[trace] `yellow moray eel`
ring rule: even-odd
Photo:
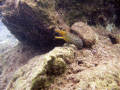
[[[56,30],[54,31],[59,33],[61,37],[55,36],[55,39],[62,39],[69,43],[76,45],[78,48],[82,48],[83,47],[83,43],[81,38],[75,35],[68,32],[59,30]]]

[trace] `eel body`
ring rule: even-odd
[[[69,32],[64,31],[60,30],[55,30],[56,33],[57,31],[60,35],[60,37],[56,36],[54,37],[57,39],[62,39],[69,43],[73,44],[77,46],[77,48],[82,48],[83,46],[83,42],[81,38],[80,37]]]

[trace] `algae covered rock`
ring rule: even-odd
[[[25,65],[17,70],[15,74],[7,87],[7,89],[5,90],[36,90],[45,89],[45,88],[47,89],[51,84],[52,83],[53,83],[55,76],[58,76],[62,74],[66,71],[66,63],[65,61],[69,59],[69,60],[72,59],[73,61],[75,52],[73,48],[69,47],[57,47],[53,49],[53,50],[46,54],[45,55],[37,56],[33,58]]]
[[[67,69],[65,74],[63,75],[65,76],[60,76],[55,78],[54,83],[50,86],[49,90],[54,90],[52,89],[61,90],[96,90],[100,90],[104,89],[113,90],[119,90],[120,88],[120,84],[119,86],[120,80],[120,69],[119,71],[120,65],[120,45],[109,45],[103,44],[98,41],[98,43],[97,43],[90,48],[92,49],[87,49],[85,48],[81,50],[77,51],[76,56],[74,60],[76,61],[72,63],[68,65],[67,64]]]
[[[28,63],[29,60],[35,56],[39,54],[40,54],[42,53],[37,51],[33,48],[28,46],[26,46],[21,43],[17,44],[19,45],[13,47],[11,44],[11,47],[8,47],[9,49],[1,54],[0,55],[0,90],[5,90],[6,87],[12,78],[16,70],[27,63]],[[7,47],[5,46],[7,45],[3,45],[3,48]],[[0,48],[2,48],[1,45]]]
[[[42,46],[43,44],[47,46],[48,44],[49,43],[50,43],[49,46],[51,45],[52,46],[55,44],[50,42],[54,42],[53,37],[54,39],[54,27],[57,26],[57,21],[61,23],[61,26],[66,27],[70,27],[66,25],[62,19],[60,19],[59,14],[55,11],[55,7],[56,3],[55,0],[36,0],[38,1],[32,0],[5,0],[4,4],[0,6],[0,13],[2,13],[1,16],[2,19],[1,20],[8,29],[20,42],[25,43],[27,42],[29,45],[32,44],[36,45],[40,45]]]
[[[96,35],[92,28],[86,24],[82,22],[78,22],[74,23],[71,27],[72,31],[76,33],[77,33],[77,35],[81,37],[83,41],[84,45],[84,46],[89,47],[93,45],[95,43],[96,39]]]
[[[46,67],[47,73],[46,71],[47,75],[61,75],[64,71],[65,73],[65,70],[66,64],[62,58],[58,58],[54,60],[53,56],[52,59],[52,60],[48,62],[48,66]]]
[[[119,5],[120,7],[120,1],[118,0],[117,1],[113,0],[88,0],[90,1],[86,0],[82,1],[84,0],[56,0],[58,1],[58,5],[57,8],[59,12],[59,13],[63,15],[65,21],[69,23],[71,25],[76,22],[81,21],[86,22],[90,25],[102,25],[102,26],[107,28],[108,25],[113,23],[117,26],[119,26],[119,22],[120,20],[119,15],[120,9]]]
[[[58,42],[54,40],[53,41],[54,35],[54,28],[58,27],[58,28],[62,29],[66,29],[66,30],[70,29],[69,26],[70,26],[76,22],[83,21],[81,22],[85,22],[90,25],[94,25],[96,26],[100,24],[101,25],[104,27],[108,26],[111,23],[115,23],[116,26],[119,26],[119,10],[120,12],[119,4],[118,4],[120,1],[113,1],[105,0],[107,1],[101,0],[102,1],[97,0],[93,0],[87,1],[88,0],[82,1],[74,0],[68,1],[70,0],[16,0],[3,0],[1,1],[0,10],[0,16],[1,20],[4,24],[10,31],[20,42],[25,43],[27,42],[29,45],[33,44],[37,46],[37,45],[46,46],[44,45],[53,47],[56,45],[58,45]],[[90,41],[90,43],[94,43],[94,41]],[[89,46],[88,42],[86,46],[88,45]],[[85,43],[87,42],[85,41],[84,41]]]

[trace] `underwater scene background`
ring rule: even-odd
[[[0,0],[0,90],[104,90],[120,90],[120,0]]]

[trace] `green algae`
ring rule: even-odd
[[[57,58],[56,60],[52,60],[49,62],[48,63],[47,68],[46,66],[47,72],[46,71],[47,75],[60,75],[65,72],[66,68],[66,64],[62,58]]]
[[[52,77],[48,78],[47,76],[40,76],[36,77],[36,78],[32,80],[32,84],[31,88],[32,86],[31,90],[38,90],[44,88],[48,88],[51,84],[51,82],[55,79]]]
[[[5,90],[11,90],[9,89],[14,88],[16,90],[26,90],[24,89],[31,90],[40,90],[45,89],[49,90],[48,89],[52,83],[53,83],[55,78],[57,77],[55,76],[59,76],[64,74],[66,70],[66,62],[64,61],[72,59],[73,61],[75,51],[74,50],[73,48],[61,47],[57,47],[48,53],[42,56],[37,56],[32,59],[25,65],[18,69],[12,79],[7,87],[7,89]]]

